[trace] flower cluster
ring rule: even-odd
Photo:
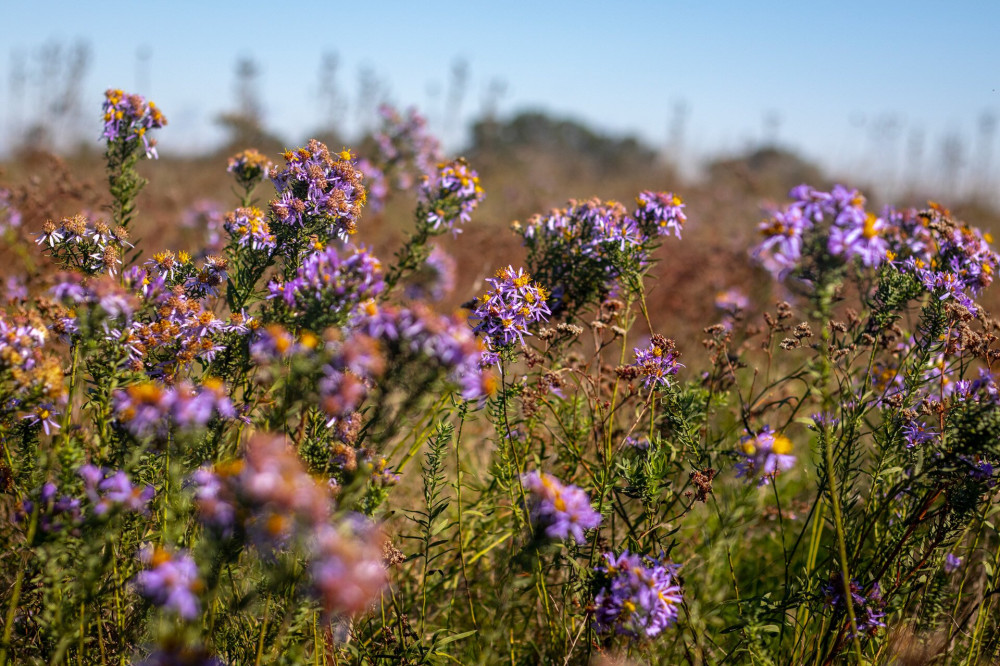
[[[794,201],[783,209],[772,211],[769,217],[758,226],[764,239],[752,253],[777,279],[784,279],[801,261],[805,244],[816,238],[822,248],[830,255],[847,262],[859,256],[865,266],[876,266],[884,260],[888,246],[885,239],[886,222],[865,210],[865,198],[856,191],[837,185],[828,193],[804,185],[792,189],[789,195]]]
[[[685,205],[679,196],[669,192],[661,192],[643,191],[637,196],[636,201],[637,208],[633,215],[641,230],[648,236],[658,235],[665,236],[673,233],[677,238],[681,238],[681,231],[687,219],[683,211]]]
[[[20,510],[15,516],[15,521],[22,522],[26,520],[38,509],[38,528],[44,533],[51,534],[59,532],[66,528],[74,529],[82,520],[81,503],[79,499],[65,494],[59,494],[57,485],[47,481],[41,488],[36,499],[25,499],[22,503]]]
[[[350,614],[365,608],[386,584],[386,573],[381,561],[381,540],[376,530],[360,519],[349,518],[334,526],[331,522],[333,507],[329,487],[308,474],[295,451],[289,448],[281,437],[260,435],[248,442],[243,460],[218,464],[212,469],[202,468],[193,477],[195,502],[203,522],[225,537],[232,535],[238,529],[246,532],[259,549],[266,553],[289,547],[302,547],[307,555],[312,586],[315,595],[328,613]]]
[[[193,620],[198,616],[200,605],[198,594],[204,586],[199,576],[197,565],[190,555],[182,551],[174,552],[158,547],[146,547],[140,553],[140,560],[149,568],[136,576],[137,592],[156,606],[175,613],[185,620]]]
[[[642,377],[645,388],[650,389],[670,386],[670,377],[677,374],[679,368],[684,366],[678,362],[680,354],[677,350],[674,342],[658,334],[654,334],[649,347],[645,349],[634,348],[635,362],[619,373],[626,378]]]
[[[446,230],[456,232],[455,223],[464,223],[471,219],[471,214],[486,195],[479,183],[478,175],[463,158],[450,162],[439,164],[436,172],[424,176],[420,189],[421,199],[425,207],[427,224],[433,230],[439,232]]]
[[[226,214],[222,225],[239,247],[246,248],[256,251],[270,251],[276,247],[276,239],[270,228],[268,221],[260,209],[253,207],[239,208]]]
[[[602,516],[591,507],[589,496],[577,486],[564,484],[557,478],[549,474],[535,471],[522,475],[521,482],[530,494],[529,500],[531,521],[536,530],[543,532],[548,539],[564,540],[571,537],[578,543],[585,542],[584,531],[600,526]]]
[[[0,388],[5,396],[0,403],[0,414],[10,411],[20,412],[23,418],[33,424],[40,423],[47,435],[53,429],[58,427],[53,418],[58,412],[54,404],[64,401],[65,393],[63,372],[59,359],[47,352],[45,347],[49,332],[37,322],[25,320],[9,321],[0,313]]]
[[[320,406],[329,418],[326,426],[331,427],[337,422],[351,415],[360,405],[367,395],[372,381],[384,372],[385,360],[377,343],[362,333],[352,335],[344,341],[327,340],[326,351],[330,352],[330,360],[321,369],[322,376],[317,384]]]
[[[356,224],[366,199],[361,172],[355,168],[350,151],[346,150],[334,156],[323,143],[312,139],[306,147],[287,151],[283,155],[286,163],[283,168],[275,170],[271,177],[279,196],[269,205],[279,222],[295,229],[304,229],[311,233],[325,232],[328,237],[339,237],[343,239],[356,231]]]
[[[132,248],[127,230],[123,227],[112,228],[106,223],[100,220],[91,225],[84,214],[62,219],[59,225],[48,220],[43,226],[42,233],[36,238],[36,243],[46,248],[55,259],[65,268],[74,268],[91,275],[102,273],[116,275],[126,248]]]
[[[211,361],[221,347],[217,337],[228,328],[220,319],[199,300],[189,297],[181,284],[170,289],[165,286],[170,272],[164,264],[149,270],[134,266],[126,276],[126,282],[144,302],[146,314],[121,329],[111,329],[107,336],[121,345],[134,367],[145,367],[152,376],[174,377],[180,369],[188,366],[196,359]]]
[[[365,304],[352,326],[354,330],[378,341],[394,365],[411,365],[443,371],[451,383],[458,387],[463,399],[474,400],[493,393],[494,379],[491,372],[481,367],[484,354],[483,344],[475,337],[462,317],[455,315],[450,317],[439,314],[419,303],[409,308],[399,308],[391,306],[377,306],[373,301]]]
[[[161,128],[167,124],[167,120],[152,101],[148,102],[140,95],[127,95],[118,89],[108,89],[105,94],[103,109],[104,130],[102,136],[110,143],[119,141],[126,145],[135,140],[141,140],[147,158],[156,158],[155,140],[148,136],[148,130]]]
[[[858,634],[871,634],[886,626],[883,620],[885,614],[884,609],[885,603],[882,597],[880,586],[878,582],[873,582],[866,595],[862,593],[863,589],[858,580],[852,580],[850,584],[851,596]],[[842,574],[835,573],[831,575],[830,582],[821,588],[826,596],[827,604],[833,608],[835,612],[842,615],[846,613],[845,593]]]
[[[654,637],[675,623],[678,615],[678,607],[682,602],[681,590],[676,577],[677,566],[660,558],[642,557],[625,551],[617,556],[609,552],[604,554],[604,564],[595,568],[602,581],[595,599],[596,610],[595,621],[599,630],[637,637]]]
[[[133,485],[128,475],[122,470],[110,471],[90,464],[81,467],[78,472],[84,482],[84,489],[93,506],[96,515],[103,515],[114,509],[147,514],[155,492],[153,487],[149,485],[143,486]]]
[[[526,223],[514,222],[513,228],[521,237],[528,252],[528,263],[534,273],[558,294],[560,305],[572,314],[591,301],[612,291],[622,277],[646,266],[659,237],[672,233],[678,237],[685,220],[680,199],[671,193],[656,193],[644,191],[636,199],[637,209],[631,213],[621,203],[596,199],[580,202],[571,199],[566,207],[552,210],[547,215],[534,215]]]
[[[907,237],[915,240],[908,245],[890,253],[890,259],[898,270],[916,277],[925,289],[941,299],[952,299],[975,313],[979,310],[973,300],[991,282],[1000,263],[1000,257],[990,246],[992,237],[978,229],[953,221],[941,206],[932,205],[930,209],[921,212],[911,211],[896,214],[892,219],[897,220],[902,227],[912,229]]]
[[[887,206],[880,216],[865,210],[865,198],[856,191],[837,184],[830,192],[819,191],[804,184],[792,189],[789,195],[794,201],[782,209],[773,211],[758,227],[765,239],[753,251],[754,256],[779,280],[802,268],[806,257],[815,262],[820,254],[846,264],[856,260],[866,267],[876,267],[888,261],[898,270],[914,275],[926,289],[942,299],[950,298],[975,311],[972,298],[991,282],[1000,258],[989,246],[991,238],[979,230],[953,221],[946,210],[933,203],[927,211],[899,210]]]
[[[770,426],[764,425],[757,434],[749,433],[742,437],[736,451],[741,459],[737,466],[738,476],[750,479],[758,479],[758,485],[767,485],[782,470],[787,470],[794,466],[796,458],[792,453],[793,443],[782,434],[773,432]]]
[[[475,332],[481,335],[491,348],[511,344],[516,341],[523,345],[523,335],[530,335],[529,326],[540,321],[546,321],[550,311],[547,304],[548,294],[545,289],[531,281],[531,276],[521,268],[516,270],[511,266],[497,271],[494,278],[487,279],[493,289],[479,297],[469,320],[475,324]]]
[[[332,509],[329,494],[325,486],[307,473],[295,451],[287,446],[281,437],[259,435],[247,444],[243,459],[216,464],[212,469],[202,468],[192,478],[199,515],[203,521],[223,534],[232,534],[237,527],[249,533],[253,542],[266,552],[286,546],[293,536],[308,534],[315,527],[328,521]]]
[[[227,172],[233,174],[239,186],[249,190],[261,182],[274,169],[274,165],[262,154],[255,149],[247,149],[229,158]]]
[[[296,277],[286,282],[272,281],[268,286],[270,299],[278,299],[291,315],[307,327],[318,330],[332,324],[342,323],[359,302],[376,297],[384,288],[380,261],[368,249],[347,246],[343,257],[333,245],[307,255],[297,269]]]
[[[117,419],[134,437],[141,438],[153,436],[164,437],[172,427],[187,429],[204,427],[213,417],[234,418],[235,411],[228,397],[225,385],[218,379],[206,378],[197,389],[190,384],[182,383],[177,386],[166,386],[156,382],[145,382],[132,385],[114,394],[113,406]]]

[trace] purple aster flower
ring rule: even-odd
[[[284,152],[285,166],[272,172],[271,177],[279,196],[269,205],[278,221],[287,228],[302,228],[308,233],[324,232],[328,238],[338,237],[344,240],[356,231],[356,225],[366,198],[366,193],[362,183],[363,175],[353,164],[354,157],[348,149],[333,155],[324,144],[314,139],[305,147]]]
[[[664,236],[673,233],[677,238],[681,238],[681,230],[687,218],[682,210],[685,206],[680,197],[670,192],[661,192],[643,191],[636,198],[637,207],[634,216],[640,228],[644,230],[647,235],[654,235]]]
[[[15,522],[22,523],[29,519],[38,504],[38,526],[41,531],[48,534],[56,533],[67,527],[72,529],[79,525],[82,520],[81,504],[80,500],[65,494],[60,495],[57,486],[49,481],[41,487],[34,499],[25,499],[13,517]]]
[[[595,599],[596,610],[595,621],[598,630],[636,637],[654,637],[676,622],[679,606],[682,602],[681,590],[676,577],[677,566],[661,558],[641,557],[626,551],[617,556],[610,552],[603,554],[604,564],[595,568],[602,581]]]
[[[963,558],[949,552],[946,556],[944,564],[944,569],[946,573],[951,573],[958,569],[963,564]]]
[[[579,544],[585,543],[584,531],[600,526],[602,516],[591,507],[589,496],[577,486],[564,484],[554,476],[544,473],[534,471],[522,475],[521,479],[524,486],[531,494],[529,500],[531,520],[536,530],[541,530],[548,539],[566,540],[571,536]]]
[[[152,486],[141,487],[133,485],[125,471],[117,470],[108,475],[108,471],[87,463],[77,470],[84,482],[84,490],[94,506],[95,515],[103,515],[116,508],[147,514],[155,492]]]
[[[247,208],[238,208],[225,216],[223,225],[225,229],[236,242],[238,246],[249,248],[255,251],[270,251],[276,247],[276,240],[264,215],[260,209],[253,207]]]
[[[887,228],[886,221],[868,212],[860,223],[855,223],[855,218],[851,216],[846,218],[849,222],[849,226],[835,226],[831,228],[828,244],[828,251],[835,256],[842,256],[847,260],[857,257],[861,258],[863,264],[868,267],[877,266],[885,260],[889,248],[888,244],[883,236]]]
[[[297,270],[296,277],[286,282],[274,281],[268,285],[271,299],[278,299],[306,325],[315,330],[321,330],[328,325],[340,323],[363,302],[380,294],[384,288],[380,261],[366,248],[347,245],[343,256],[332,246],[307,255]]]
[[[151,547],[141,550],[140,559],[149,569],[138,574],[136,578],[136,584],[138,592],[156,606],[175,613],[185,620],[193,620],[198,616],[200,604],[197,594],[203,587],[196,564],[188,553],[181,551],[172,553],[164,549]]]
[[[119,421],[135,436],[141,438],[153,436],[164,437],[172,427],[191,429],[205,427],[213,416],[224,418],[233,418],[235,413],[224,384],[216,378],[205,378],[201,387],[195,388],[186,382],[170,388],[155,382],[145,382],[132,385],[123,390],[116,391],[113,397],[113,407]]]
[[[715,307],[726,312],[735,313],[745,310],[749,305],[749,300],[745,293],[740,290],[735,288],[730,289],[717,293],[715,297]]]
[[[61,427],[54,418],[60,414],[51,402],[46,402],[38,405],[30,412],[21,417],[27,421],[29,425],[38,425],[40,424],[46,436],[51,435],[52,431],[57,430]]]
[[[0,188],[0,236],[10,229],[16,229],[20,227],[22,222],[22,217],[21,212],[12,204],[12,194],[10,190],[5,188]]]
[[[927,443],[932,441],[937,437],[938,433],[932,429],[929,428],[919,421],[913,420],[906,423],[901,430],[907,448],[913,448]]]
[[[650,389],[671,386],[670,377],[677,374],[679,368],[684,366],[678,362],[679,353],[673,341],[657,334],[653,336],[650,346],[646,349],[634,348],[635,361],[631,366],[627,366],[626,371],[630,370],[637,376],[642,377],[645,388]]]
[[[545,289],[532,282],[531,277],[521,267],[515,271],[512,266],[498,270],[495,277],[487,279],[493,289],[480,297],[469,320],[475,324],[474,331],[483,336],[488,345],[507,345],[516,342],[524,344],[523,335],[530,335],[528,329],[529,325],[546,320],[550,312],[546,302],[548,295]]]
[[[156,158],[155,140],[148,136],[148,130],[161,128],[167,124],[167,120],[153,102],[148,102],[140,95],[128,95],[117,89],[108,89],[105,94],[103,108],[104,129],[102,137],[110,143],[119,141],[126,145],[137,140],[141,142],[147,158]]]
[[[804,232],[813,226],[812,220],[804,216],[801,208],[790,208],[785,211],[773,211],[769,219],[760,223],[758,228],[764,239],[751,253],[777,280],[783,280],[798,264],[801,256]]]
[[[28,299],[28,292],[27,287],[22,278],[15,275],[11,275],[5,280],[4,297],[8,302],[25,301]]]
[[[782,470],[787,470],[794,466],[796,458],[792,453],[793,446],[791,441],[783,435],[775,433],[766,425],[756,434],[750,433],[741,438],[737,452],[743,459],[737,464],[737,477],[744,477],[748,479],[758,479],[758,485],[762,486],[772,482],[775,476]]]
[[[223,480],[216,472],[209,468],[203,467],[195,471],[191,476],[190,483],[194,490],[194,498],[199,516],[204,523],[214,528],[224,536],[231,536],[236,520],[236,508],[231,497],[228,497],[228,493]]]
[[[448,231],[459,232],[455,224],[469,222],[472,213],[485,196],[477,174],[464,159],[460,158],[454,161],[439,164],[436,172],[424,176],[420,191],[421,200],[425,208],[427,225],[434,231]]]
[[[859,635],[875,633],[878,629],[886,626],[883,619],[885,615],[884,608],[885,604],[881,594],[881,589],[878,582],[873,582],[866,595],[858,580],[852,580],[850,586],[854,614]],[[829,582],[821,587],[826,597],[827,603],[842,620],[846,613],[845,593],[842,574],[833,573]]]

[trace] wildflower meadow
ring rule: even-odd
[[[647,297],[656,268],[688,252],[685,236],[700,214],[679,192],[639,189],[630,201],[578,200],[509,224],[521,258],[499,256],[474,285],[458,279],[454,252],[490,191],[472,163],[445,153],[418,113],[384,108],[366,154],[316,141],[269,156],[248,145],[227,162],[232,192],[227,210],[198,217],[198,248],[158,247],[143,241],[140,192],[157,174],[157,137],[169,114],[139,95],[109,89],[92,128],[106,149],[101,205],[39,225],[25,223],[33,198],[15,187],[0,190],[0,229],[11,264],[0,329],[0,664],[260,665],[265,664],[985,664],[1000,661],[1000,544],[994,500],[1000,452],[1000,394],[993,365],[1000,361],[1000,323],[979,303],[1000,263],[991,237],[934,202],[920,208],[874,207],[852,186],[797,186],[760,218],[738,221],[760,232],[748,254],[773,280],[774,299],[734,287],[717,295],[713,320],[695,323],[701,335],[680,337],[658,327]],[[392,256],[377,256],[365,222],[391,204],[408,206],[405,238]],[[684,298],[688,283],[658,284]]]

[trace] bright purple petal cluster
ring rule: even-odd
[[[865,198],[855,190],[837,184],[830,192],[819,191],[804,184],[789,192],[793,202],[782,209],[773,211],[758,227],[765,239],[753,250],[754,257],[778,279],[782,280],[801,266],[806,259],[815,260],[816,252],[802,253],[805,246],[820,248],[829,256],[847,263],[857,259],[864,267],[876,267],[888,261],[899,270],[914,275],[926,288],[942,299],[951,298],[971,309],[977,308],[971,299],[991,282],[1000,261],[1000,257],[990,247],[991,238],[977,229],[953,221],[947,210],[932,202],[927,211],[899,210],[887,206],[879,216],[865,210]]]
[[[384,290],[381,263],[371,252],[362,247],[346,246],[343,257],[333,245],[305,256],[297,270],[296,277],[286,282],[274,281],[268,285],[270,299],[279,299],[286,308],[314,330],[320,330],[328,325],[339,323],[360,303],[376,296]]]
[[[235,418],[235,410],[228,397],[226,387],[220,379],[208,378],[198,388],[186,383],[175,386],[168,386],[155,382],[145,382],[132,385],[116,392],[113,397],[113,408],[119,422],[135,437],[142,438],[154,436],[165,437],[172,427],[187,429],[204,427],[214,417]]]
[[[324,231],[329,238],[337,237],[345,239],[356,231],[356,225],[366,198],[366,192],[362,184],[362,173],[354,167],[352,154],[347,149],[333,156],[322,142],[311,140],[306,147],[287,151],[283,155],[286,162],[284,167],[275,171],[271,177],[279,196],[270,203],[271,210],[283,225],[312,232]]]
[[[93,505],[95,515],[103,515],[114,509],[148,514],[150,504],[156,492],[151,485],[141,486],[133,485],[127,474],[121,470],[108,470],[88,464],[81,467],[78,472],[83,480],[85,492]]]
[[[255,207],[239,208],[225,215],[224,227],[239,247],[251,249],[257,251],[270,251],[276,249],[276,238],[271,231],[269,224],[261,210]]]
[[[851,595],[858,634],[873,634],[880,628],[884,628],[885,605],[878,582],[873,582],[867,594],[863,594],[863,588],[857,580],[852,580],[850,586]],[[827,584],[823,585],[822,589],[826,597],[827,602],[842,619],[846,614],[845,593],[842,574],[834,573]]]
[[[641,557],[626,550],[617,556],[610,552],[603,554],[604,564],[596,567],[596,572],[603,580],[595,599],[596,610],[595,621],[598,630],[636,637],[654,637],[676,622],[679,607],[683,600],[680,587],[677,583],[677,566],[661,558]]]
[[[942,300],[952,299],[974,312],[978,312],[978,307],[973,300],[986,287],[990,285],[1000,264],[1000,256],[990,246],[993,236],[978,229],[952,220],[947,210],[933,204],[929,210],[911,214],[902,219],[917,219],[913,226],[922,232],[917,248],[905,248],[911,251],[908,257],[901,252],[893,254],[894,264],[900,271],[914,275],[927,290]]]
[[[445,230],[459,232],[454,223],[465,223],[471,219],[471,214],[486,195],[479,183],[478,175],[463,158],[450,162],[439,164],[436,172],[424,176],[420,189],[421,201],[425,207],[427,224],[432,230],[441,232]]]
[[[155,140],[148,136],[148,130],[161,128],[167,124],[167,120],[152,101],[148,102],[140,95],[126,94],[120,89],[108,89],[105,94],[103,109],[104,128],[102,137],[110,143],[120,141],[126,144],[139,139],[142,143],[147,158],[156,158]]]
[[[497,271],[494,278],[487,279],[493,289],[477,299],[477,305],[470,318],[476,332],[482,336],[490,347],[508,345],[516,342],[524,344],[523,335],[530,335],[529,326],[542,321],[546,321],[550,311],[547,304],[548,294],[544,288],[531,281],[531,276],[521,268],[516,270],[511,266]]]
[[[387,351],[387,356],[400,363],[428,363],[445,372],[449,381],[458,387],[463,399],[474,400],[493,393],[495,381],[492,372],[482,367],[484,345],[469,329],[464,319],[457,315],[444,317],[419,302],[408,309],[377,305],[370,301],[359,311],[359,315],[352,324],[354,330],[378,341]]]
[[[602,519],[601,514],[593,510],[587,493],[575,485],[563,484],[558,478],[546,473],[534,471],[522,475],[521,480],[525,488],[530,494],[529,503],[531,520],[534,527],[550,539],[565,540],[571,537],[579,544],[585,543],[584,531],[598,527]]]
[[[749,433],[741,438],[737,451],[741,459],[737,466],[737,476],[752,479],[758,479],[758,485],[762,486],[770,483],[781,470],[787,470],[794,466],[797,458],[792,454],[793,444],[785,435],[774,433],[770,426],[764,425],[757,434]]]
[[[649,347],[645,349],[634,348],[635,361],[630,367],[630,373],[642,378],[646,389],[670,386],[671,382],[670,377],[677,374],[679,368],[684,366],[677,361],[680,355],[673,341],[657,334],[653,336]]]
[[[661,192],[643,191],[636,198],[637,208],[633,215],[641,229],[648,235],[657,235],[664,236],[673,233],[677,238],[681,238],[681,231],[687,219],[683,211],[685,205],[679,196],[669,192]]]
[[[136,576],[137,592],[156,606],[175,613],[185,620],[193,620],[198,616],[200,605],[198,594],[203,587],[196,564],[192,557],[184,551],[172,552],[159,547],[146,547],[140,553],[140,560],[149,568]]]

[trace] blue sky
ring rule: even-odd
[[[739,150],[770,134],[810,156],[845,170],[882,161],[901,171],[922,135],[924,160],[932,163],[945,136],[961,136],[968,165],[988,156],[983,146],[973,146],[983,113],[1000,113],[1000,2],[883,2],[504,2],[482,3],[399,2],[195,2],[184,0],[156,3],[114,1],[64,2],[0,0],[0,152],[8,145],[35,101],[13,99],[11,58],[33,62],[44,44],[89,41],[93,58],[82,83],[84,109],[98,109],[103,89],[114,86],[136,91],[155,99],[172,123],[161,135],[163,150],[198,148],[220,138],[212,118],[233,104],[233,72],[237,57],[252,56],[261,67],[260,88],[268,127],[291,143],[308,137],[322,119],[317,93],[319,64],[324,51],[338,53],[337,83],[350,104],[357,96],[359,68],[372,68],[395,103],[421,107],[440,128],[451,66],[457,57],[469,62],[469,86],[462,108],[468,118],[479,111],[491,80],[503,80],[507,88],[498,105],[501,115],[529,107],[578,118],[610,131],[635,133],[657,146],[668,146],[670,123],[679,102],[687,109],[683,146],[685,158]],[[137,53],[144,48],[150,53],[145,75],[137,71]],[[892,125],[897,128],[879,143],[874,128]],[[764,129],[767,115],[778,118],[776,129]],[[442,130],[455,144],[459,131]]]

